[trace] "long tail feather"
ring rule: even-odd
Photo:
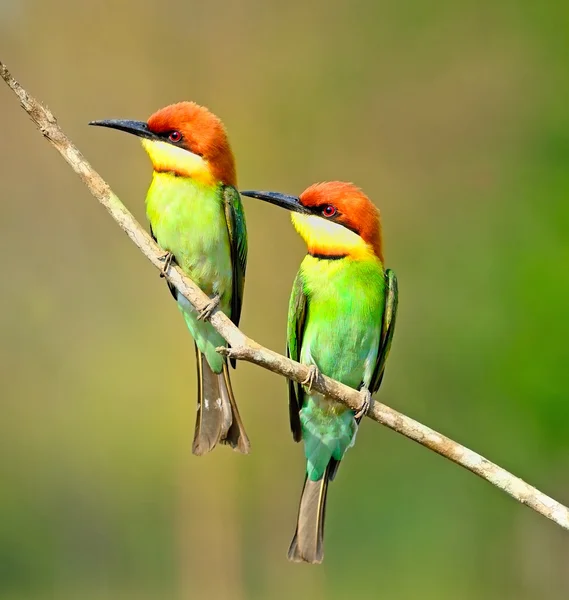
[[[322,478],[315,482],[306,477],[301,497],[296,530],[288,552],[288,559],[295,562],[321,563],[323,559],[323,550],[325,515],[327,492],[330,474],[330,466],[328,466]]]
[[[226,365],[225,364],[222,373],[217,374],[212,371],[204,355],[196,346],[198,390],[198,401],[197,416],[192,450],[195,455],[202,455],[212,450],[219,442],[227,443],[240,452],[248,453],[250,445],[241,420],[233,394]]]
[[[247,455],[250,451],[250,443],[240,416],[232,388],[227,364],[225,362],[222,373],[218,377],[220,378],[219,383],[222,394],[222,398],[229,402],[232,415],[232,422],[226,434],[222,439],[222,443],[228,444],[235,450]]]

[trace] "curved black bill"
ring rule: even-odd
[[[300,213],[309,214],[311,213],[306,207],[302,205],[298,197],[280,193],[279,192],[257,191],[240,191],[241,194],[248,197],[257,198],[288,210]]]
[[[130,133],[139,137],[151,139],[157,139],[157,135],[150,131],[146,122],[141,121],[110,119],[111,120],[103,120],[91,121],[88,125],[111,128]]]

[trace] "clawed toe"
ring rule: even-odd
[[[307,387],[308,391],[310,392],[314,383],[316,382],[320,375],[318,368],[314,365],[310,365],[308,368],[308,374],[306,378],[301,383],[302,385]]]
[[[171,252],[166,252],[164,255],[159,258],[160,261],[164,261],[164,264],[162,268],[160,273],[160,277],[163,278],[166,276],[167,272],[171,265],[173,260],[174,256]]]
[[[355,413],[355,417],[358,421],[365,416],[366,416],[371,406],[372,399],[371,392],[366,388],[362,388],[361,393],[363,397],[362,403],[359,409]]]
[[[220,295],[215,295],[202,310],[199,311],[198,316],[198,320],[208,320],[211,316],[212,312],[217,308],[220,302]]]

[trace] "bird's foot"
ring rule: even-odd
[[[163,278],[166,276],[168,270],[173,262],[174,256],[171,252],[166,252],[163,256],[159,257],[159,260],[164,262],[164,264],[162,268],[160,273],[160,277]]]
[[[372,396],[370,391],[366,388],[363,388],[359,391],[363,398],[362,403],[358,410],[355,413],[355,417],[358,421],[362,418],[367,415],[371,406],[372,400]]]
[[[310,365],[308,368],[308,374],[306,378],[300,383],[304,386],[306,386],[308,391],[310,392],[314,383],[317,381],[320,376],[320,372],[315,365]]]
[[[238,359],[247,358],[251,355],[250,350],[247,346],[239,346],[234,348],[225,346],[216,347],[216,352],[230,359]]]
[[[220,302],[220,295],[216,294],[198,314],[198,320],[202,320],[206,321],[210,318],[212,313],[218,306]]]

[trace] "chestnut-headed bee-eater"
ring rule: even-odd
[[[398,294],[395,273],[384,268],[380,215],[378,210],[361,190],[349,183],[329,182],[312,185],[297,198],[274,192],[246,191],[241,194],[264,200],[292,211],[292,223],[307,245],[308,252],[295,279],[289,307],[287,355],[310,367],[310,376],[301,384],[289,382],[289,407],[291,428],[295,441],[303,440],[307,464],[296,529],[288,554],[289,560],[319,563],[323,558],[324,521],[328,483],[334,478],[346,451],[354,442],[360,420],[370,407],[371,396],[380,386],[394,331]],[[357,412],[312,390],[312,385],[319,372],[361,391],[364,401]]]
[[[200,456],[213,449],[218,442],[226,443],[242,453],[249,453],[250,445],[242,423],[232,389],[226,360],[215,348],[227,344],[207,320],[217,306],[238,325],[241,312],[247,256],[247,236],[244,212],[236,184],[235,163],[224,126],[219,118],[207,109],[192,102],[182,102],[164,108],[152,115],[147,121],[113,120],[92,121],[91,125],[113,128],[138,136],[153,165],[153,178],[146,197],[146,211],[153,239],[165,250],[164,274],[173,260],[212,299],[207,308],[199,314],[173,286],[169,286],[195,342],[198,374],[198,411],[192,451]]]

